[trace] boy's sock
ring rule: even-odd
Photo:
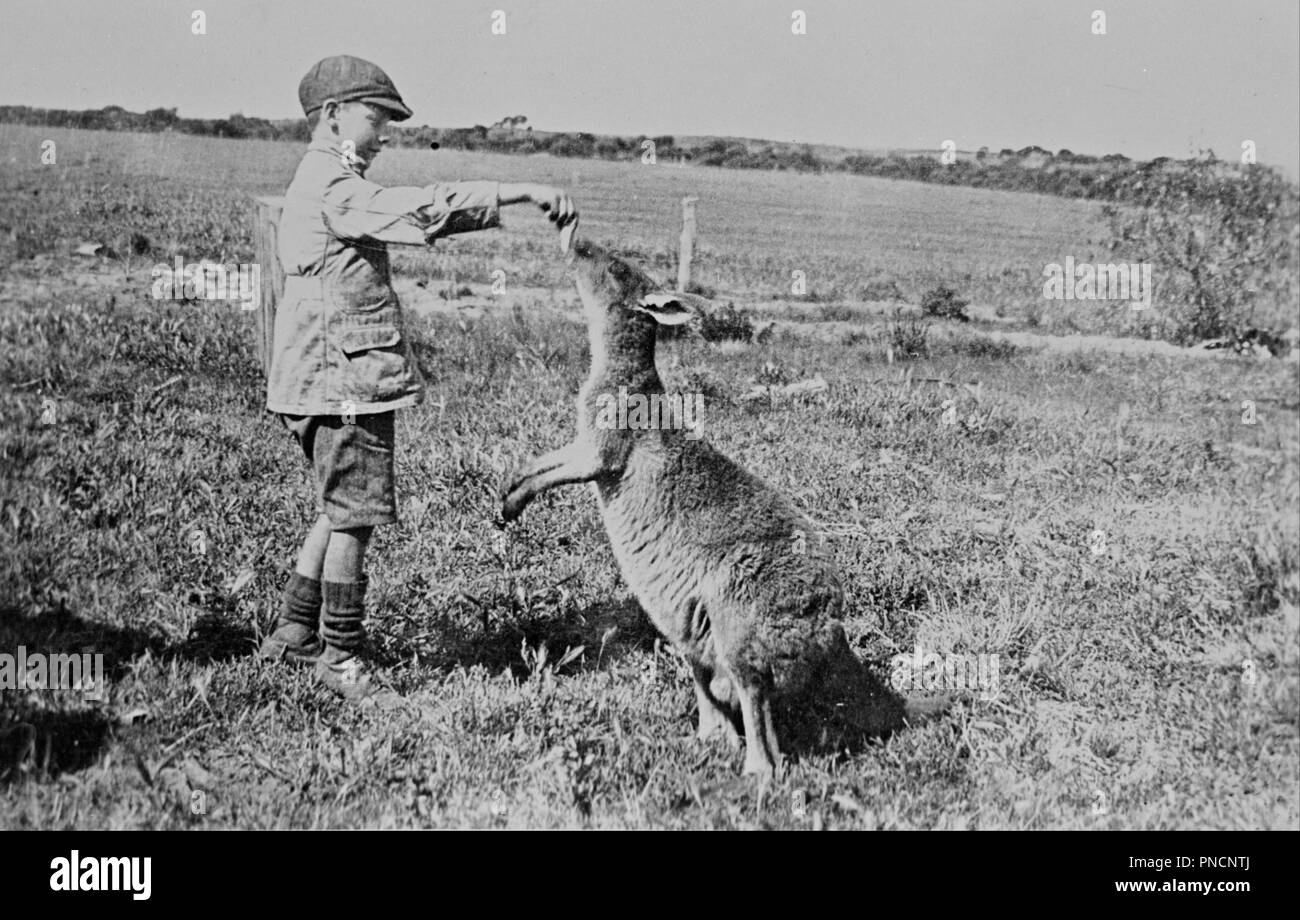
[[[364,600],[369,580],[364,576],[357,582],[324,582],[324,603],[321,620],[321,634],[326,647],[317,663],[317,676],[327,686],[348,698],[360,698],[371,695],[369,681],[360,657],[365,641],[364,619],[365,615]]]
[[[321,634],[327,646],[337,650],[357,654],[362,650],[365,638],[364,621],[364,599],[368,586],[368,578],[364,576],[357,582],[324,582],[324,603],[321,619]]]
[[[319,655],[323,647],[317,634],[321,611],[322,597],[321,582],[294,571],[282,592],[281,607],[273,631],[264,641],[260,653],[264,658],[302,663],[313,662]]]
[[[318,627],[321,613],[322,595],[321,582],[294,571],[284,589],[279,621],[302,625],[311,628],[314,632]]]

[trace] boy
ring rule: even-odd
[[[425,187],[380,187],[363,176],[383,145],[387,123],[412,116],[389,77],[375,64],[350,56],[335,56],[319,61],[300,82],[299,98],[313,132],[311,143],[286,194],[278,235],[279,255],[286,275],[284,293],[276,314],[266,409],[279,414],[301,446],[314,471],[318,516],[298,555],[295,571],[284,589],[279,617],[258,653],[264,658],[314,665],[317,679],[333,690],[353,700],[370,695],[372,688],[360,655],[364,641],[365,551],[374,526],[394,523],[394,410],[421,402],[423,382],[404,336],[401,309],[390,285],[387,243],[430,244],[439,237],[498,226],[501,205],[536,202],[561,229],[576,220],[577,213],[566,193],[544,185],[459,181]]]

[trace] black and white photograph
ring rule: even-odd
[[[882,0],[527,0],[288,0],[36,0],[7,6],[0,29],[0,831],[779,830],[1300,831],[1300,7],[1292,0]],[[1100,890],[1214,894],[1220,905],[1251,890],[1247,851],[1132,847],[1089,882]],[[111,835],[57,853],[32,888],[150,899],[150,862],[111,851]]]

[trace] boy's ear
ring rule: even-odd
[[[707,313],[710,303],[707,299],[695,294],[676,292],[652,292],[643,296],[635,309],[648,314],[662,325],[678,325],[688,322],[695,317]]]

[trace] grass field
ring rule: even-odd
[[[584,232],[643,252],[651,265],[675,268],[682,196],[700,196],[696,275],[703,285],[760,299],[791,297],[792,271],[804,271],[812,298],[854,300],[871,281],[893,280],[914,303],[923,291],[944,282],[977,303],[997,303],[1013,313],[1032,306],[1042,309],[1043,266],[1072,254],[1081,262],[1101,257],[1091,240],[1103,232],[1098,206],[1056,198],[837,175],[818,176],[441,151],[394,149],[381,155],[370,175],[385,185],[477,178],[557,183],[570,189],[581,206]],[[0,158],[10,165],[8,181],[22,183],[25,190],[56,188],[90,190],[90,199],[81,203],[83,222],[71,224],[36,198],[14,215],[40,245],[71,241],[76,232],[122,238],[138,226],[163,247],[172,243],[194,258],[251,257],[248,193],[279,194],[286,188],[303,150],[296,144],[205,139],[182,135],[134,135],[0,125]],[[544,221],[508,212],[506,231],[441,242],[435,254],[403,253],[403,269],[428,269],[486,283],[497,266],[518,284],[554,283],[558,273]],[[47,137],[57,143],[58,166],[38,170],[41,141]],[[1091,327],[1105,320],[1095,305],[1072,314],[1068,321]]]
[[[526,826],[531,827],[1131,828],[1300,826],[1300,378],[1293,363],[1035,351],[991,344],[966,326],[931,335],[927,357],[889,363],[890,324],[850,314],[846,325],[796,324],[762,346],[667,342],[659,362],[669,380],[706,394],[705,437],[788,493],[829,534],[855,600],[848,632],[860,656],[884,669],[896,652],[998,654],[1002,689],[994,701],[964,696],[945,717],[848,756],[805,756],[768,790],[738,776],[742,755],[694,741],[691,679],[623,587],[588,492],[574,488],[543,497],[503,539],[494,527],[500,489],[514,465],[567,439],[587,356],[584,331],[548,306],[411,317],[417,351],[431,385],[425,404],[398,417],[400,525],[379,532],[370,554],[372,636],[380,672],[401,697],[390,707],[347,708],[295,672],[250,658],[311,515],[307,472],[292,439],[265,414],[249,314],[218,303],[156,303],[148,295],[154,261],[252,258],[248,194],[282,191],[301,150],[293,145],[57,132],[59,165],[41,166],[36,129],[2,127],[0,317],[0,649],[103,652],[110,678],[106,702],[85,702],[77,692],[0,692],[0,827]],[[487,176],[562,182],[575,190],[587,235],[638,250],[666,277],[681,194],[701,195],[701,281],[737,301],[778,299],[796,268],[829,300],[854,300],[855,285],[888,276],[910,297],[941,281],[1012,314],[1038,297],[1042,262],[1087,255],[1096,212],[1058,199],[867,180],[394,151],[375,167],[380,181]],[[498,265],[520,286],[564,288],[563,275],[543,220],[510,211],[507,229],[399,260],[404,273],[485,283]],[[740,402],[751,378],[799,380],[823,374],[826,393],[797,403]],[[109,242],[119,260],[78,259],[68,253],[77,241]],[[1256,424],[1242,423],[1242,400],[1256,404]]]

